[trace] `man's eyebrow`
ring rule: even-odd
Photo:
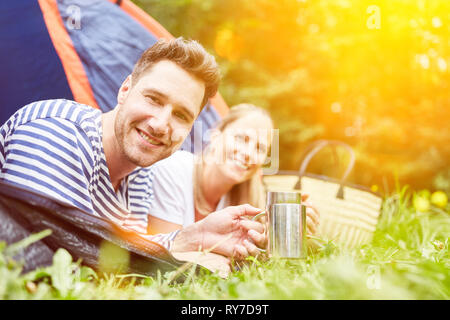
[[[146,94],[153,94],[166,101],[168,100],[168,96],[165,94],[159,91],[152,89],[145,89],[141,92],[145,95]],[[183,110],[191,119],[195,119],[195,117],[194,115],[187,107],[180,103],[176,102],[175,101],[175,106]]]
[[[190,119],[190,120],[195,119],[195,117],[193,113],[183,105],[179,104],[177,106],[183,110],[187,115]]]
[[[167,100],[168,98],[169,97],[165,94],[159,91],[152,89],[145,89],[141,92],[145,95],[148,94],[152,94],[156,95],[161,98]]]

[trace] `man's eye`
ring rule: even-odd
[[[175,114],[174,112],[175,116],[184,121],[186,121],[189,119],[181,112],[175,112]]]
[[[146,98],[148,98],[151,102],[152,103],[158,105],[162,105],[162,101],[157,97],[149,95],[147,95]]]

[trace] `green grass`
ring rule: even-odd
[[[98,274],[89,268],[81,266],[80,262],[73,262],[71,256],[61,248],[54,256],[53,266],[21,275],[20,263],[12,261],[10,257],[18,250],[32,242],[38,240],[47,234],[37,234],[20,243],[8,246],[3,243],[0,247],[0,299],[276,299],[450,299],[450,262],[449,258],[450,204],[444,209],[433,207],[426,213],[417,212],[411,205],[411,193],[405,188],[384,200],[381,217],[372,243],[353,250],[344,250],[331,242],[323,245],[320,249],[305,260],[276,260],[260,261],[250,258],[240,271],[233,272],[227,280],[205,270],[195,273],[193,268],[188,268],[182,281],[174,281],[181,273],[174,271],[152,277],[146,277],[138,275]]]

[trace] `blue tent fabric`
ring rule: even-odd
[[[49,35],[37,1],[20,0],[0,1],[0,124],[4,123],[17,109],[33,101],[59,97],[73,100],[72,92],[68,84],[64,70]]]
[[[156,42],[157,38],[151,34],[142,26],[127,15],[116,5],[108,1],[100,0],[59,0],[58,6],[61,17],[66,23],[72,20],[70,7],[76,6],[81,14],[79,29],[70,27],[66,28],[70,36],[74,46],[82,62],[98,104],[102,111],[108,111],[115,107],[117,100],[117,92],[121,84],[130,73],[134,65],[145,50]]]

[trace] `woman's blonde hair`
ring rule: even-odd
[[[264,208],[265,204],[265,191],[262,179],[262,175],[255,173],[250,179],[238,184],[234,185],[232,189],[228,192],[226,199],[226,206],[243,204],[246,203],[259,208]],[[231,123],[252,113],[258,113],[267,117],[273,128],[273,123],[269,113],[266,110],[251,104],[239,104],[229,109],[229,113],[220,121],[216,127],[218,131],[223,132]],[[206,215],[212,212],[216,208],[211,208],[206,201],[201,191],[201,176],[203,165],[203,160],[195,161],[194,172],[194,207],[201,215]]]

